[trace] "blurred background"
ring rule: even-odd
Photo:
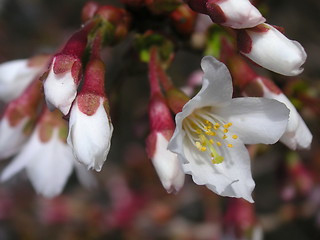
[[[145,154],[145,137],[149,134],[147,108],[149,95],[145,65],[127,57],[130,40],[112,49],[106,49],[105,54],[107,65],[107,84],[112,85],[114,90],[109,94],[113,124],[115,128],[110,153],[102,171],[94,174],[98,181],[97,187],[93,189],[86,189],[81,186],[75,176],[71,177],[62,195],[52,199],[47,199],[37,195],[23,173],[8,182],[0,183],[0,240],[25,239],[70,240],[74,239],[149,240],[217,240],[221,239],[312,240],[320,239],[320,167],[319,114],[320,100],[312,102],[312,106],[300,105],[299,110],[314,135],[311,151],[292,152],[280,143],[270,146],[249,146],[249,151],[253,157],[252,164],[253,174],[256,185],[254,193],[255,205],[241,200],[219,197],[204,187],[195,185],[187,175],[184,188],[176,195],[169,195],[163,188],[150,161]],[[39,53],[54,53],[81,24],[81,9],[86,0],[0,0],[0,63],[15,59],[26,58]],[[287,36],[298,41],[304,46],[308,56],[304,72],[289,84],[282,76],[268,72],[263,72],[272,77],[294,101],[298,101],[300,97],[295,95],[294,84],[303,84],[315,99],[319,99],[320,93],[320,30],[319,26],[320,4],[319,0],[265,0],[260,2],[268,23],[284,27]],[[201,56],[198,52],[179,51],[173,65],[169,70],[174,82],[181,85],[192,72],[198,69]],[[294,167],[289,166],[287,159],[294,157],[297,163]],[[101,3],[120,5],[117,1],[101,1]],[[0,169],[9,163],[7,161],[0,161]]]

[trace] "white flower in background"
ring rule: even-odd
[[[57,108],[65,115],[67,115],[76,96],[79,82],[79,75],[81,71],[81,63],[78,59],[71,56],[65,55],[58,55],[53,58],[48,74],[43,84],[44,88],[45,97],[48,107],[52,110]]]
[[[15,60],[7,62],[0,64],[0,100],[5,102],[9,102],[14,99],[18,97],[31,82],[42,73],[47,63],[48,57],[46,56],[37,56],[30,59],[25,59]],[[43,60],[36,62],[34,60],[39,57]]]
[[[6,181],[22,170],[25,169],[30,180],[37,193],[41,194],[46,197],[53,197],[61,193],[72,171],[74,163],[74,158],[71,150],[68,145],[63,142],[59,137],[57,128],[53,130],[52,137],[47,141],[41,140],[40,132],[39,128],[36,128],[30,139],[26,144],[21,151],[3,171],[1,175],[1,181]]]
[[[73,105],[70,113],[69,128],[69,134],[67,140],[68,144],[72,147],[74,154],[80,163],[82,163],[90,169],[92,168],[97,171],[101,170],[102,166],[106,159],[110,148],[113,129],[112,123],[111,122],[104,107],[106,99],[102,97],[84,94],[86,95],[78,95]],[[89,113],[85,105],[90,102],[92,104]]]
[[[238,32],[238,47],[241,53],[261,66],[274,72],[288,76],[294,76],[300,74],[303,70],[302,66],[306,59],[307,55],[303,47],[297,41],[293,41],[289,39],[275,28],[268,24],[262,24],[254,28],[242,30]]]
[[[173,136],[169,143],[168,149],[178,154],[183,166],[185,173],[192,175],[194,182],[200,185],[205,185],[211,190],[220,195],[241,198],[253,202],[251,194],[255,185],[251,175],[249,154],[244,144],[254,144],[259,143],[272,144],[279,140],[286,128],[289,112],[285,105],[275,100],[263,98],[232,98],[232,83],[230,74],[225,65],[211,57],[204,57],[201,63],[204,74],[203,84],[199,93],[186,104],[181,112],[176,115],[176,128]]]
[[[24,91],[21,95],[14,100],[7,104],[7,105],[0,120],[0,159],[8,158],[18,152],[29,137],[33,129],[37,113],[37,108],[41,100],[41,83],[39,80],[35,79]]]
[[[264,22],[265,22],[265,18],[261,14],[258,9],[253,6],[249,0],[225,0],[219,1],[207,1],[206,6],[208,13],[212,20],[212,21],[221,25],[237,29],[250,28],[254,27]]]
[[[62,191],[74,167],[80,182],[86,187],[90,188],[94,186],[96,182],[91,173],[78,163],[74,157],[71,149],[66,142],[67,127],[61,115],[58,111],[52,112],[46,109],[42,114],[38,123],[30,138],[21,149],[21,151],[15,156],[10,164],[5,168],[1,174],[0,179],[2,182],[8,180],[21,171],[26,170],[27,175],[36,191],[38,193],[46,197],[53,197],[59,195]]]
[[[262,89],[263,97],[276,100],[285,104],[290,111],[288,124],[285,132],[280,139],[280,141],[293,150],[300,149],[305,149],[310,147],[312,140],[312,135],[310,131],[292,103],[282,92],[278,87],[274,85],[272,81],[266,78],[259,77],[255,79],[255,83],[259,85]]]

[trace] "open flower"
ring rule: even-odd
[[[5,102],[9,102],[19,96],[32,81],[43,71],[47,64],[48,60],[48,56],[44,55],[40,55],[29,59],[24,59],[14,60],[0,64],[0,100]]]
[[[260,98],[232,98],[232,83],[230,74],[225,65],[211,57],[207,56],[202,59],[201,66],[204,72],[203,84],[201,89],[197,95],[184,105],[182,112],[176,114],[176,128],[173,136],[169,143],[168,149],[176,153],[182,162],[185,173],[192,175],[194,182],[200,185],[205,185],[211,190],[220,195],[241,198],[253,202],[251,194],[255,185],[251,175],[249,154],[244,144],[252,144],[259,143],[272,144],[279,140],[286,128],[289,112],[285,105],[275,100]]]
[[[79,166],[74,157],[71,148],[67,145],[66,140],[67,127],[58,111],[52,113],[47,110],[45,110],[41,117],[41,118],[30,138],[20,151],[14,158],[10,164],[4,169],[1,175],[1,181],[5,181],[9,179],[19,172],[25,169],[28,177],[36,191],[46,197],[53,197],[61,193],[74,167],[81,182],[84,185],[89,187],[94,185],[94,180],[88,171],[84,172],[83,166]]]
[[[300,74],[303,70],[302,66],[306,59],[307,55],[304,49],[299,42],[290,40],[274,27],[268,24],[262,24],[256,27],[239,31],[238,36],[238,47],[241,53],[263,67],[280,74],[288,76],[294,76]]]

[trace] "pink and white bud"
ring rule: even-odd
[[[44,77],[43,76],[44,82],[43,84],[46,102],[50,110],[57,108],[65,115],[68,113],[75,98],[77,94],[77,89],[79,85],[81,79],[82,73],[82,57],[86,48],[87,44],[87,36],[92,28],[95,26],[96,22],[92,21],[87,24],[80,30],[72,35],[72,36],[65,45],[63,49],[53,57],[51,64],[48,71]]]
[[[185,175],[183,171],[182,166],[176,154],[172,152],[167,149],[169,141],[173,134],[174,130],[174,123],[170,112],[162,96],[157,95],[153,95],[149,107],[149,115],[151,132],[147,140],[147,151],[149,156],[164,188],[166,189],[168,193],[177,193],[181,189],[184,184]]]
[[[249,58],[261,66],[274,72],[288,76],[294,76],[300,74],[303,70],[302,66],[306,60],[307,54],[301,44],[296,41],[292,41],[275,28],[268,24],[262,24],[254,28],[242,30],[238,31],[238,47],[240,52],[245,56]]]
[[[113,129],[111,121],[108,114],[108,104],[104,92],[104,80],[105,68],[103,62],[100,60],[96,59],[90,61],[87,65],[84,79],[84,83],[80,92],[76,98],[70,111],[69,130],[67,141],[73,150],[75,156],[78,161],[88,167],[88,169],[95,169],[96,171],[100,171],[107,157],[110,148]]]
[[[41,81],[35,80],[20,96],[13,101],[8,104],[6,108],[0,121],[0,159],[6,158],[12,156],[18,152],[29,137],[33,128],[35,122],[37,111],[37,107],[40,101],[41,93]]]
[[[81,73],[81,69],[82,65],[80,59],[69,55],[56,55],[53,59],[47,76],[43,84],[44,88],[45,98],[48,106],[50,110],[57,108],[65,115],[68,113],[77,93],[77,89],[80,81],[79,76]]]
[[[48,60],[48,56],[37,56],[29,59],[25,59],[15,60],[7,62],[0,64],[0,101],[8,102],[18,97],[25,89],[38,75],[42,73],[47,64]]]
[[[257,77],[252,83],[248,84],[244,91],[246,95],[252,96],[256,96],[258,92],[261,97],[263,97],[276,100],[285,104],[290,111],[288,124],[284,133],[280,139],[280,141],[288,147],[293,150],[300,149],[306,149],[310,147],[312,140],[312,135],[310,131],[301,117],[294,106],[291,102],[282,92],[270,79],[262,77]]]
[[[207,11],[213,22],[225,26],[237,29],[250,28],[254,27],[264,22],[265,22],[265,18],[261,14],[258,9],[253,6],[249,0],[207,0],[206,5]]]

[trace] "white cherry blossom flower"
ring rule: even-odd
[[[30,64],[30,59],[18,59],[20,60],[15,60],[7,62],[0,64],[0,100],[5,102],[9,102],[14,99],[18,97],[31,82],[40,74],[44,67],[47,61],[45,61],[41,64]]]
[[[36,191],[46,197],[53,197],[61,193],[72,171],[74,162],[74,158],[71,150],[67,144],[63,143],[59,137],[58,133],[58,129],[54,129],[53,134],[49,141],[44,142],[40,139],[39,132],[39,128],[37,128],[21,151],[3,171],[1,175],[1,181],[6,181],[25,168],[28,177]]]
[[[255,185],[251,175],[249,154],[244,144],[254,144],[259,143],[272,144],[279,140],[286,128],[289,112],[285,105],[275,100],[263,98],[232,98],[232,83],[230,74],[226,66],[212,57],[207,56],[202,59],[201,66],[204,72],[203,84],[201,89],[197,95],[184,105],[182,112],[176,114],[176,128],[173,136],[169,143],[168,149],[178,154],[183,166],[185,173],[190,174],[196,184],[205,185],[214,192],[220,195],[241,198],[253,202],[251,195]]]

